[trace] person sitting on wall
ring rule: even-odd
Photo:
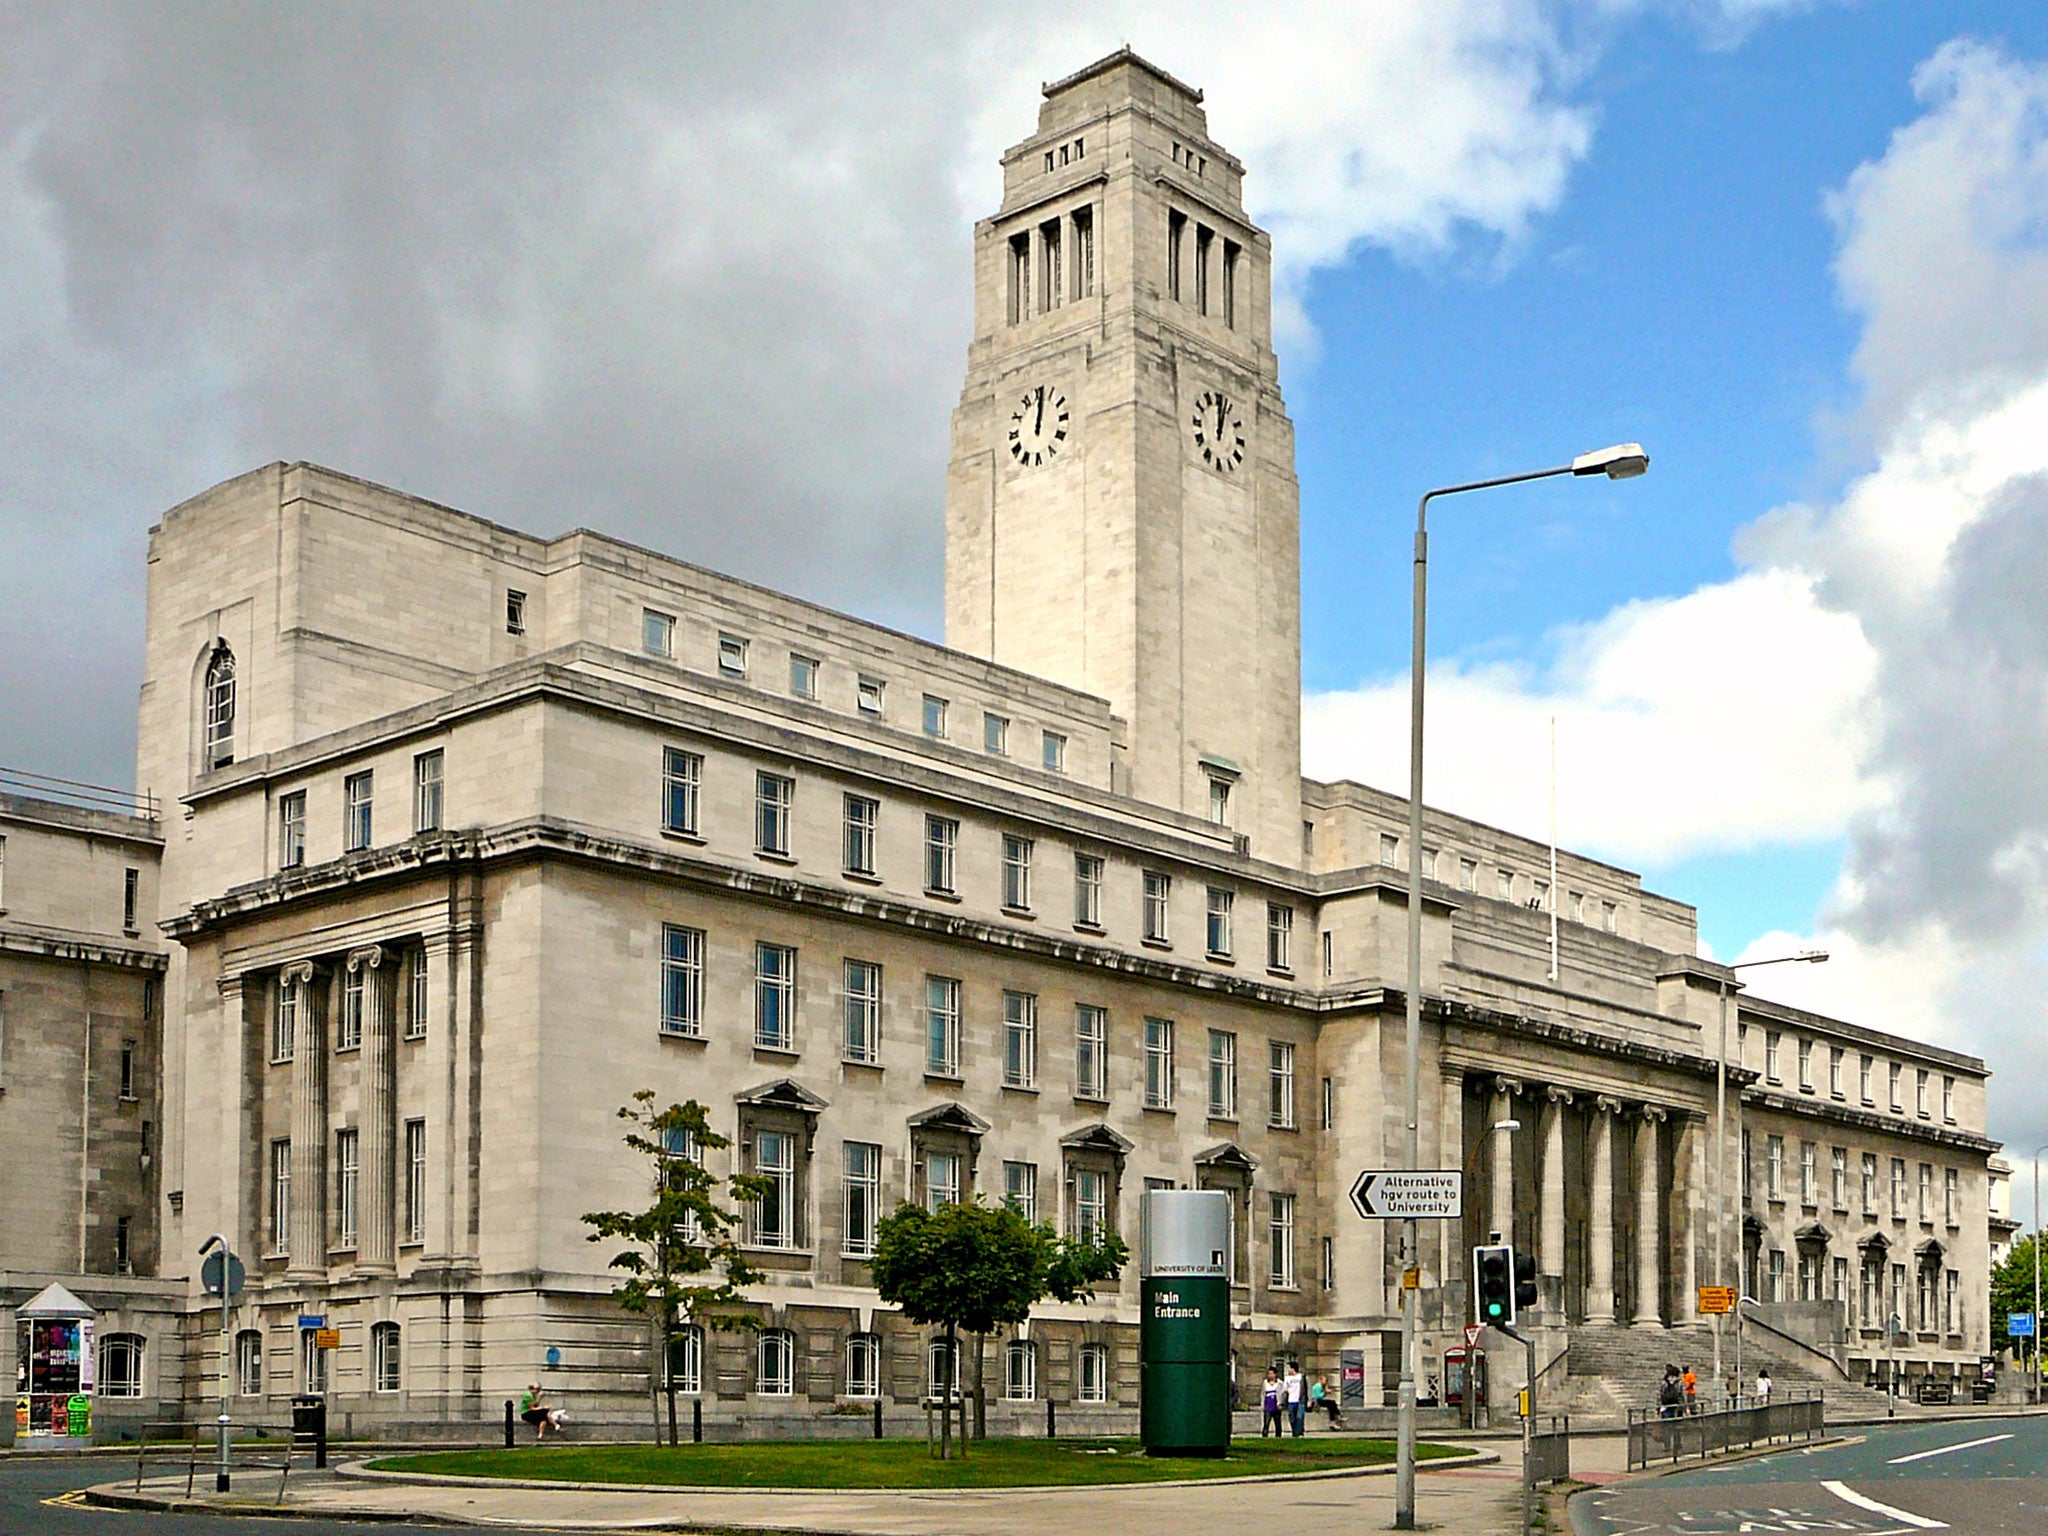
[[[551,1426],[559,1432],[560,1425],[553,1411],[542,1403],[542,1392],[540,1386],[536,1383],[530,1385],[521,1398],[520,1415],[522,1421],[533,1426],[536,1433],[536,1442],[543,1439]]]

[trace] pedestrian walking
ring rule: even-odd
[[[1699,1410],[1697,1393],[1698,1389],[1698,1378],[1692,1367],[1688,1365],[1684,1368],[1681,1379],[1684,1395],[1684,1409],[1687,1416],[1696,1415]]]
[[[1296,1438],[1302,1437],[1304,1432],[1305,1398],[1305,1382],[1298,1363],[1289,1362],[1283,1381],[1283,1393],[1292,1435]]]
[[[1758,1406],[1768,1406],[1771,1396],[1773,1383],[1767,1367],[1761,1367],[1756,1378],[1756,1397]]]
[[[1283,1403],[1283,1387],[1276,1369],[1269,1367],[1266,1373],[1262,1391],[1262,1417],[1261,1439],[1270,1434],[1275,1437],[1282,1436],[1281,1418]]]
[[[1682,1410],[1684,1399],[1682,1379],[1676,1364],[1668,1364],[1658,1390],[1657,1402],[1660,1419],[1672,1419],[1678,1417]]]

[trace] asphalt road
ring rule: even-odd
[[[1750,1460],[1619,1485],[1579,1496],[1569,1505],[1576,1536],[1743,1536],[1747,1533],[1842,1532],[1907,1536],[1943,1529],[1964,1536],[2048,1533],[2048,1417],[2020,1418],[1849,1428],[1846,1443],[1814,1449],[1793,1449]]]
[[[0,1536],[259,1536],[361,1536],[378,1528],[350,1522],[248,1519],[201,1514],[185,1516],[97,1509],[70,1502],[64,1497],[90,1485],[118,1480],[125,1470],[132,1475],[133,1461],[102,1457],[33,1459],[8,1457],[0,1460]]]

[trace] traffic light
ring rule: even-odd
[[[1514,1250],[1511,1245],[1483,1245],[1473,1248],[1474,1294],[1477,1320],[1482,1326],[1510,1327],[1515,1319],[1516,1289],[1516,1270]]]
[[[1538,1298],[1538,1291],[1536,1279],[1536,1263],[1533,1256],[1516,1254],[1513,1260],[1515,1283],[1515,1314],[1535,1308]]]

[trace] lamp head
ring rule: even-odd
[[[1794,958],[1800,962],[1817,964],[1826,962],[1830,959],[1829,951],[1822,949],[1817,949],[1802,952]]]
[[[1513,1132],[1518,1131],[1522,1128],[1519,1119],[1508,1118],[1494,1123],[1492,1129],[1496,1131],[1506,1131]]]
[[[1650,459],[1640,444],[1629,442],[1582,454],[1574,459],[1571,468],[1575,476],[1602,474],[1613,480],[1633,478],[1646,474]]]

